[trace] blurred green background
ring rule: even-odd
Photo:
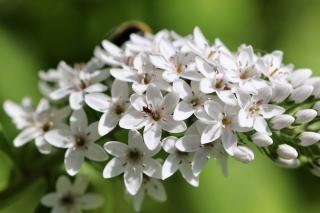
[[[92,56],[93,49],[112,28],[127,20],[140,20],[147,23],[155,32],[164,28],[172,29],[181,34],[191,33],[195,25],[200,26],[206,36],[212,41],[217,36],[233,50],[242,43],[252,44],[256,49],[264,52],[279,49],[285,51],[285,63],[293,63],[298,67],[311,67],[314,73],[320,75],[320,0],[201,0],[61,0],[0,0],[0,105],[6,99],[21,100],[26,94],[38,101],[40,96],[37,87],[37,71],[54,67],[62,59],[70,63],[86,61]],[[166,183],[168,201],[162,205],[146,198],[141,212],[230,213],[236,212],[253,213],[313,213],[320,212],[320,180],[302,169],[294,171],[278,168],[256,150],[256,160],[247,166],[230,160],[230,175],[227,179],[223,176],[216,162],[209,163],[202,175],[199,188],[193,188],[185,183],[178,174]],[[88,165],[82,169],[89,174],[92,181],[92,187],[104,195],[106,199],[105,205],[95,212],[134,212],[130,202],[124,198],[120,179],[106,181],[102,179],[101,174]],[[13,203],[0,211],[1,213],[34,212],[40,198],[48,189],[48,183],[44,178],[40,178],[15,198]],[[9,169],[14,165],[7,155],[0,151],[0,190],[6,187],[9,177]],[[11,140],[17,133],[1,108],[0,119],[6,136]],[[24,153],[32,146],[27,146],[15,152]],[[24,164],[33,164],[33,161],[25,161]]]

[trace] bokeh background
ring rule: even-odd
[[[308,67],[313,69],[314,73],[320,75],[320,0],[201,0],[70,0],[0,0],[0,105],[6,99],[21,100],[26,94],[37,102],[40,97],[37,87],[37,71],[55,67],[61,59],[71,63],[86,61],[92,56],[93,49],[112,28],[127,20],[138,20],[146,22],[155,32],[164,28],[172,29],[181,34],[191,33],[195,25],[200,26],[206,36],[212,41],[218,37],[233,50],[242,43],[251,44],[258,50],[263,52],[278,49],[285,51],[285,63],[293,63],[298,67]],[[162,204],[146,198],[141,212],[230,213],[237,212],[252,213],[313,213],[320,212],[320,180],[303,169],[293,171],[279,168],[256,150],[256,160],[248,165],[230,160],[230,177],[224,178],[216,162],[209,163],[202,175],[199,188],[193,188],[184,182],[179,175],[166,182],[168,201]],[[133,212],[130,201],[124,197],[121,179],[103,180],[101,174],[88,165],[83,168],[90,176],[92,183],[91,188],[103,194],[106,200],[105,205],[94,212],[120,213]],[[48,181],[41,176],[22,192],[15,196],[10,205],[0,209],[0,213],[27,212],[46,212],[38,206],[38,201],[45,192],[49,190]],[[7,155],[0,151],[0,190],[5,188],[10,178],[10,170],[14,165]],[[11,140],[17,132],[0,108],[0,119],[6,136]],[[19,149],[18,153],[25,153],[31,146]],[[24,160],[24,164],[31,165],[36,161]]]

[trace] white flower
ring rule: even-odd
[[[236,107],[225,105],[224,106],[215,101],[209,101],[205,103],[204,108],[208,115],[208,117],[205,121],[203,120],[204,123],[208,125],[206,127],[203,131],[201,137],[201,143],[204,144],[209,143],[218,139],[221,137],[222,144],[227,153],[232,156],[234,153],[234,149],[237,145],[237,141],[236,132],[247,131],[247,128],[241,128],[238,124],[238,117],[237,117],[239,109]]]
[[[181,77],[190,80],[194,80],[199,81],[201,78],[201,74],[194,70],[194,69],[191,65],[191,63],[194,58],[194,54],[188,52],[178,51],[169,41],[165,40],[161,40],[159,44],[160,51],[161,55],[150,55],[150,59],[153,65],[158,68],[164,70],[162,77],[168,82],[172,82],[179,79]]]
[[[175,120],[179,121],[188,119],[188,118],[194,114],[198,119],[201,119],[204,115],[205,111],[203,106],[205,102],[209,99],[210,99],[210,96],[202,93],[199,90],[199,83],[194,81],[191,82],[191,88],[185,81],[181,80],[176,80],[178,81],[173,82],[173,92],[174,92],[179,95],[179,96],[182,100],[175,108],[173,116],[174,120]]]
[[[104,169],[103,174],[103,178],[111,178],[119,175],[124,173],[124,181],[127,191],[132,195],[136,195],[141,187],[143,180],[143,174],[148,175],[146,176],[157,178],[161,178],[161,164],[156,160],[152,158],[159,151],[160,146],[156,149],[154,151],[150,151],[144,144],[143,139],[141,135],[138,131],[134,130],[130,130],[128,138],[128,144],[120,142],[114,141],[107,142],[104,146],[105,150],[111,155],[116,156],[111,160],[110,160]]]
[[[273,144],[273,140],[272,139],[268,134],[256,132],[256,133],[251,136],[251,138],[254,144],[258,146],[259,147],[264,147],[269,146]]]
[[[275,116],[282,114],[285,110],[281,107],[276,105],[268,104],[271,96],[271,89],[268,87],[263,87],[265,88],[259,89],[257,95],[250,96],[250,95],[242,91],[238,91],[239,102],[241,109],[239,113],[239,122],[240,126],[245,127],[254,128],[258,132],[264,133],[271,134],[271,132],[265,119],[269,119]]]
[[[229,77],[230,81],[238,84],[241,89],[248,92],[248,93],[255,94],[259,88],[263,87],[267,83],[260,79],[260,74],[256,68],[256,62],[257,58],[255,55],[252,47],[243,45],[238,50],[236,56],[231,54],[221,53],[219,57],[219,61],[225,72]]]
[[[291,85],[295,88],[302,85],[305,81],[311,77],[312,73],[313,72],[309,69],[297,69],[290,73],[287,79]]]
[[[107,78],[109,74],[106,70],[99,70],[94,66],[78,64],[73,68],[69,66],[66,63],[62,62],[59,65],[58,70],[60,73],[60,77],[56,83],[57,88],[52,91],[49,95],[50,98],[54,100],[59,100],[64,98],[68,96],[70,106],[73,110],[77,110],[83,107],[85,95],[91,93],[102,92],[108,88],[104,84],[100,83]]]
[[[127,66],[131,66],[133,61],[133,58],[135,54],[128,50],[124,50],[107,40],[103,40],[102,43],[102,47],[104,48],[97,47],[94,52],[95,57],[96,57],[100,60],[108,65],[117,66],[115,67],[123,66],[123,67]]]
[[[320,101],[317,101],[313,106],[312,108],[318,112],[318,117],[320,114]]]
[[[186,124],[182,121],[175,121],[173,118],[172,113],[174,109],[178,102],[178,97],[174,93],[170,93],[163,97],[160,90],[155,87],[150,85],[147,89],[145,97],[144,95],[133,94],[130,99],[132,106],[128,111],[127,114],[122,117],[119,123],[120,127],[127,129],[140,129],[144,127],[143,137],[146,144],[149,149],[153,150],[159,145],[161,138],[162,133],[162,129],[168,132],[173,133],[177,133],[182,132],[186,130]]]
[[[189,127],[185,135],[177,140],[175,146],[179,151],[185,152],[194,153],[192,164],[193,173],[197,176],[200,174],[209,159],[214,159],[218,160],[221,167],[225,176],[228,176],[228,155],[225,151],[220,140],[209,143],[201,144],[201,135],[206,125],[196,122]]]
[[[50,131],[45,134],[45,139],[52,145],[56,147],[66,149],[64,162],[66,170],[70,176],[76,175],[79,172],[80,168],[84,161],[85,157],[91,160],[96,161],[105,161],[108,157],[107,153],[103,149],[103,148],[94,142],[100,138],[98,131],[98,124],[96,121],[88,126],[88,122],[87,117],[83,109],[72,112],[70,120],[70,128],[59,129],[55,129]]]
[[[225,52],[229,52],[222,42],[218,39],[217,38],[214,45],[210,45],[209,41],[207,40],[201,31],[199,27],[195,27],[193,31],[193,41],[188,41],[187,43],[192,52],[193,52],[209,63],[213,63],[217,60],[220,53],[220,52],[224,51]]]
[[[276,151],[278,155],[280,158],[289,160],[292,159],[296,159],[298,157],[298,153],[296,149],[293,147],[287,144],[282,144],[280,145],[279,145]]]
[[[295,121],[296,124],[303,124],[308,123],[314,119],[317,115],[317,111],[313,109],[302,109],[304,110],[300,110],[294,114],[295,118],[296,118]]]
[[[47,99],[42,99],[39,103],[36,109],[33,109],[29,100],[25,98],[21,106],[20,106],[10,101],[6,101],[4,104],[4,108],[7,113],[13,120],[17,127],[23,131],[15,138],[13,142],[15,147],[20,147],[33,140],[35,140],[35,144],[40,152],[43,154],[50,154],[53,150],[53,148],[43,136],[50,130],[56,128],[65,128],[64,120],[70,113],[70,108],[66,107],[61,109],[56,109],[51,107]]]
[[[11,118],[17,129],[23,129],[31,125],[32,125],[33,119],[33,114],[34,108],[33,110],[31,99],[27,97],[24,97],[20,105],[12,101],[8,100],[4,101],[3,108],[7,115]]]
[[[114,68],[110,70],[111,75],[115,78],[119,80],[132,83],[132,88],[135,92],[139,94],[143,94],[146,90],[149,85],[152,85],[159,88],[163,90],[170,90],[170,84],[162,79],[162,71],[157,69],[153,66],[149,60],[148,56],[141,53],[134,57],[133,62],[133,67],[126,67],[122,69],[118,68]]]
[[[298,168],[301,164],[302,163],[298,160],[300,159],[290,159],[278,158],[276,161],[276,163],[280,166],[285,168],[292,169]]]
[[[248,147],[244,145],[241,145],[237,146],[234,150],[234,155],[233,157],[239,161],[243,162],[244,163],[248,163],[254,160],[254,154],[252,150]]]
[[[204,77],[204,78],[201,79],[200,84],[200,91],[206,94],[210,94],[215,92],[222,102],[233,106],[237,105],[237,100],[233,90],[233,85],[229,82],[228,77],[228,75],[218,70],[220,69],[215,65],[210,65],[204,61],[199,58],[196,58],[195,62],[197,67]]]
[[[66,176],[60,176],[56,184],[56,191],[48,194],[41,198],[41,202],[44,206],[52,208],[51,213],[67,213],[76,212],[80,213],[84,210],[88,210],[95,209],[102,205],[104,201],[101,196],[96,194],[90,193],[85,193],[87,189],[88,185],[88,180],[86,176],[78,176],[73,184],[70,181]]]
[[[171,136],[169,136],[162,141],[162,146],[163,148],[169,155],[164,162],[162,169],[162,179],[164,180],[168,178],[174,174],[175,172],[179,170],[185,180],[190,184],[195,187],[199,186],[199,180],[198,176],[195,175],[192,168],[192,161],[194,156],[193,153],[187,152],[182,152],[177,149],[176,148],[176,143],[178,139],[178,138]]]
[[[129,88],[127,83],[116,80],[114,80],[111,90],[111,97],[108,96],[102,93],[93,93],[86,95],[85,101],[88,105],[95,110],[103,113],[99,121],[98,127],[98,131],[101,136],[103,136],[107,134],[114,129],[117,125],[119,121],[127,111],[129,105],[128,101],[129,95]]]
[[[294,123],[295,119],[293,116],[286,114],[281,114],[283,115],[279,115],[275,116],[270,120],[271,128],[276,130],[280,130],[284,128],[288,127],[292,124]]]
[[[293,89],[291,85],[287,83],[279,82],[272,82],[272,86],[271,84],[272,90],[272,96],[271,98],[272,102],[276,103],[280,103],[286,100],[291,93]]]
[[[299,145],[304,146],[310,146],[314,144],[315,144],[320,141],[320,133],[312,132],[303,132],[298,136],[300,137],[298,137],[300,141]]]
[[[296,103],[301,103],[305,101],[305,100],[311,96],[314,89],[313,86],[309,85],[302,85],[302,86],[295,88],[292,92],[289,98],[291,100],[295,102]]]
[[[149,176],[145,176],[144,175],[143,180],[141,187],[137,193],[137,194],[133,196],[133,200],[134,208],[136,211],[140,211],[141,210],[141,206],[145,196],[145,193],[154,199],[160,202],[163,202],[167,200],[167,197],[165,189],[161,181],[157,179],[148,177]]]

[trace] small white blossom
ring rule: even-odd
[[[304,146],[310,146],[314,144],[315,144],[320,141],[320,133],[312,132],[303,132],[298,136],[300,137],[298,137],[300,141],[299,145]]]
[[[293,147],[287,144],[282,144],[280,145],[279,145],[276,151],[278,155],[280,158],[289,160],[292,159],[296,159],[298,157],[298,153],[296,149]]]
[[[285,168],[292,169],[298,168],[301,164],[302,163],[298,160],[300,159],[290,159],[278,158],[276,161],[276,163],[280,166]]]
[[[269,146],[273,144],[273,140],[272,139],[268,134],[256,132],[256,133],[251,136],[251,138],[254,144],[258,146],[259,147],[264,147]]]
[[[119,175],[124,173],[124,181],[127,191],[132,195],[136,195],[141,187],[143,182],[143,174],[148,175],[146,176],[157,178],[161,178],[161,164],[156,160],[152,158],[159,151],[160,146],[151,152],[144,144],[143,139],[141,135],[138,131],[134,130],[130,130],[128,138],[128,144],[120,142],[114,141],[107,142],[104,146],[105,150],[110,154],[114,156],[114,158],[110,160],[104,169],[103,174],[103,178],[111,178]]]
[[[254,154],[252,150],[248,147],[244,145],[241,145],[237,146],[234,150],[234,155],[233,157],[239,161],[241,161],[243,163],[248,163],[254,160]]]
[[[99,121],[98,127],[98,131],[101,136],[106,135],[116,127],[119,121],[123,116],[126,112],[129,106],[128,100],[129,98],[129,88],[127,83],[116,80],[114,80],[111,90],[111,97],[105,94],[101,93],[92,93],[87,95],[85,99],[86,103],[95,110],[103,113]]]
[[[303,85],[293,90],[289,98],[291,100],[295,102],[296,103],[301,103],[303,102],[312,95],[313,89],[314,89],[313,86],[309,85]]]
[[[52,208],[51,213],[68,213],[75,212],[80,213],[84,210],[88,210],[95,209],[99,207],[104,203],[103,199],[100,195],[92,193],[85,193],[87,189],[88,185],[88,180],[86,176],[78,176],[73,184],[70,181],[66,176],[60,176],[56,184],[56,191],[48,194],[41,198],[41,202],[44,206]]]
[[[302,109],[304,110],[300,110],[294,114],[295,118],[295,123],[298,124],[303,124],[308,123],[314,119],[317,115],[317,111],[313,109]]]
[[[281,114],[283,115],[279,115],[275,116],[270,120],[271,128],[276,130],[280,130],[284,128],[288,127],[292,124],[294,123],[295,119],[293,116],[285,114]]]
[[[176,94],[170,93],[163,97],[161,91],[157,88],[150,85],[147,89],[145,97],[144,95],[133,94],[130,99],[132,106],[128,111],[121,119],[119,123],[120,127],[127,129],[140,129],[144,127],[143,137],[146,144],[148,148],[152,150],[156,148],[160,143],[162,133],[162,129],[168,132],[173,133],[177,133],[182,132],[186,130],[186,124],[182,121],[174,121],[172,114],[174,109],[178,102],[178,98]]]
[[[56,109],[51,107],[47,99],[42,99],[39,103],[36,109],[33,109],[29,100],[25,98],[21,106],[20,106],[10,101],[6,101],[4,104],[4,108],[8,115],[12,118],[14,122],[17,126],[22,132],[15,138],[13,142],[15,147],[20,147],[33,140],[35,140],[35,144],[40,152],[43,154],[50,154],[53,150],[53,148],[44,137],[45,134],[52,129],[57,128],[67,128],[64,121],[71,112],[70,108],[66,107],[61,109]]]
[[[70,128],[59,129],[55,129],[50,131],[45,134],[45,139],[52,145],[56,147],[66,149],[64,162],[66,170],[70,176],[74,176],[79,172],[80,168],[84,161],[85,157],[91,160],[96,161],[103,161],[107,160],[108,156],[101,146],[95,143],[100,137],[98,133],[98,124],[96,121],[88,126],[88,122],[87,117],[83,109],[72,112],[70,120]]]
[[[167,197],[165,189],[161,181],[157,179],[148,177],[149,176],[145,176],[144,175],[142,184],[139,190],[136,195],[133,196],[133,199],[134,209],[139,212],[141,210],[141,206],[143,201],[146,194],[153,198],[154,199],[160,202],[163,202],[167,200]]]

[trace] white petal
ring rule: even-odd
[[[238,117],[238,121],[240,126],[243,127],[249,127],[249,128],[253,127],[254,121],[253,117],[243,109],[240,109]]]
[[[101,117],[99,121],[98,127],[98,131],[101,136],[103,136],[107,134],[113,130],[117,125],[120,119],[119,116],[116,115],[110,111],[106,111]]]
[[[221,115],[224,111],[222,107],[218,102],[214,101],[208,101],[204,104],[204,108],[208,115],[212,118],[216,120],[218,120],[219,119]]]
[[[136,130],[130,130],[128,136],[128,144],[130,148],[135,148],[141,151],[141,152],[145,152],[145,154],[149,154],[151,152],[146,146],[143,140],[143,138],[140,133]]]
[[[122,55],[122,49],[117,46],[116,45],[112,43],[107,40],[103,40],[105,41],[102,41],[102,45],[104,49],[108,51],[108,52],[114,56],[121,57]]]
[[[228,90],[223,90],[225,91],[217,91],[217,94],[220,99],[220,100],[229,105],[236,106],[238,104],[238,100],[237,100],[235,95],[232,91]]]
[[[187,127],[185,123],[186,122],[180,121],[175,121],[172,116],[168,116],[161,124],[162,128],[163,129],[168,132],[173,133],[179,133],[184,131],[188,128]]]
[[[168,82],[173,82],[179,79],[180,76],[173,70],[172,71],[170,67],[169,69],[163,72],[162,75],[163,79]]]
[[[86,175],[77,175],[72,186],[72,192],[78,195],[82,195],[85,194],[86,191],[89,185],[89,177]]]
[[[235,135],[230,128],[225,128],[222,133],[221,139],[222,141],[223,146],[225,150],[229,155],[233,156],[234,152],[234,150],[237,144],[237,140]]]
[[[156,107],[161,105],[163,98],[161,91],[157,87],[153,86],[150,85],[147,89],[146,93],[146,97],[147,103],[151,105],[152,107]]]
[[[160,41],[159,46],[160,51],[162,55],[167,59],[165,60],[169,60],[172,56],[176,54],[176,52],[174,48],[171,43],[165,40],[161,40],[163,41]]]
[[[190,165],[185,163],[183,164],[182,164],[180,168],[180,172],[181,172],[184,179],[190,184],[195,187],[198,187],[199,185],[199,178],[195,176]]]
[[[194,71],[185,71],[187,72],[183,72],[181,75],[181,77],[182,77],[189,80],[195,81],[199,81],[203,78],[202,74],[198,73],[200,72]]]
[[[175,144],[177,140],[177,138],[173,136],[169,136],[169,137],[164,138],[162,142],[162,146],[164,150],[168,153],[172,153],[171,154],[175,152],[176,148],[175,149]]]
[[[87,148],[85,151],[85,157],[91,160],[96,161],[104,161],[108,159],[108,155],[107,154],[102,147],[97,144],[93,143],[88,143]]]
[[[87,127],[88,127],[88,122],[86,114],[84,110],[82,109],[80,109],[73,112],[70,118],[70,126],[73,132],[76,133],[81,133],[85,132]]]
[[[220,64],[226,69],[230,71],[231,70],[236,70],[237,68],[236,62],[234,58],[233,59],[232,55],[227,54],[223,53],[221,53],[219,59]]]
[[[115,101],[120,99],[121,100],[127,100],[129,96],[129,87],[127,83],[116,80],[114,80],[111,90],[112,98]]]
[[[130,110],[129,109],[127,114],[126,114],[120,119],[119,124],[120,127],[126,129],[140,129],[144,126],[145,126],[147,122],[145,118],[144,119],[144,114],[140,112],[133,109]]]
[[[110,160],[106,166],[103,171],[103,177],[106,178],[111,178],[119,175],[124,172],[124,171],[126,167],[126,160],[125,162],[124,158],[114,158]]]
[[[85,97],[85,101],[88,106],[95,110],[101,112],[105,112],[108,108],[109,110],[110,106],[111,98],[108,96],[102,93],[90,93],[92,94],[87,94]]]
[[[84,154],[81,150],[77,149],[74,149],[70,148],[69,150],[68,148],[65,154],[65,158],[64,162],[67,173],[71,176],[72,176],[76,175],[79,171],[82,164],[84,160]]]
[[[177,95],[174,93],[168,93],[164,98],[162,104],[163,112],[168,114],[172,114],[175,108],[178,103],[179,99]]]
[[[136,195],[139,190],[142,184],[143,176],[142,172],[139,169],[135,168],[129,168],[124,174],[124,180],[127,191],[132,195]]]
[[[288,79],[293,86],[294,87],[296,87],[302,84],[303,82],[304,81],[311,77],[312,73],[313,72],[309,69],[298,69],[296,70],[290,74],[290,75]]]
[[[155,124],[151,124],[147,125],[144,129],[144,133],[143,134],[144,140],[148,149],[153,150],[154,150],[159,146],[161,138],[162,132],[161,128],[158,124],[154,123]]]
[[[185,120],[191,116],[194,112],[195,111],[190,103],[188,103],[184,101],[183,101],[176,105],[173,116],[174,120],[181,121]]]
[[[65,97],[71,93],[73,91],[68,87],[62,87],[64,88],[60,88],[56,90],[51,93],[50,93],[49,97],[54,100],[59,100]]]
[[[99,93],[103,92],[107,90],[107,86],[101,83],[97,83],[93,84],[88,87],[84,90],[87,93]]]
[[[56,190],[57,192],[62,194],[71,190],[72,189],[72,185],[69,178],[65,176],[60,176],[57,181],[56,184]]]
[[[192,91],[190,87],[185,81],[181,80],[176,80],[178,81],[173,82],[173,91],[178,94],[181,99],[183,99],[191,95],[192,93]]]
[[[35,143],[38,149],[41,154],[45,154],[46,155],[51,153],[54,149],[45,139],[44,136],[39,136],[35,138]]]
[[[57,130],[52,130],[46,133],[45,136],[46,141],[52,145],[59,148],[67,148],[73,145],[71,141],[73,137],[73,135],[71,131],[70,130],[60,129],[55,129]]]
[[[49,102],[47,102],[49,101],[45,99],[41,99],[37,107],[36,112],[36,113],[40,113],[39,114],[45,111],[49,110],[50,106]]]
[[[32,140],[33,140],[40,135],[41,135],[41,131],[37,128],[33,127],[29,127],[24,130],[15,138],[13,142],[15,147],[20,147],[24,145],[28,142]]]
[[[112,68],[110,71],[110,73],[115,79],[126,82],[136,82],[138,80],[137,77],[137,72],[130,69],[126,69]]]
[[[47,207],[52,207],[56,205],[58,205],[56,204],[60,201],[59,200],[57,193],[51,193],[47,194],[43,197],[41,199],[41,204],[42,204]]]
[[[289,96],[292,91],[293,90],[291,85],[287,83],[273,83],[272,88],[272,101],[276,103],[279,103],[283,101]]]
[[[79,203],[79,206],[81,209],[88,210],[97,208],[102,205],[104,201],[101,196],[94,194],[86,194],[77,199],[77,203]]]
[[[143,171],[147,176],[157,178],[161,178],[161,165],[159,161],[151,158],[147,158],[143,163]]]
[[[208,47],[208,43],[206,39],[201,31],[199,27],[195,27],[193,31],[193,33],[194,41],[199,48],[204,48]]]
[[[165,161],[162,168],[162,179],[164,180],[168,178],[174,174],[178,169],[180,165],[179,162],[181,161],[173,154],[172,154],[168,156]]]
[[[165,70],[169,68],[168,63],[162,56],[154,55],[150,55],[150,60],[155,67]]]
[[[254,161],[254,154],[250,148],[246,146],[242,145],[239,146],[234,149],[234,158],[244,163],[248,163],[252,161],[253,159]]]
[[[147,104],[145,96],[137,94],[134,94],[130,96],[130,102],[134,109],[136,109],[138,111],[143,111],[143,107],[148,106],[148,104]]]
[[[267,123],[265,119],[263,117],[259,116],[257,116],[254,121],[254,123],[253,127],[257,132],[269,134],[271,133]]]
[[[312,93],[314,88],[310,85],[303,85],[293,90],[290,97],[290,100],[292,100],[296,103],[301,103],[305,101]]]
[[[216,75],[214,69],[208,64],[201,59],[197,57],[195,60],[197,69],[208,79],[213,79],[215,76]]]
[[[183,152],[194,152],[200,149],[201,145],[200,141],[201,137],[198,135],[186,135],[177,140],[177,141],[175,145],[177,149]]]
[[[128,147],[127,144],[120,142],[115,141],[112,141],[108,142],[104,145],[104,149],[109,153],[112,155],[117,157],[124,156],[126,155],[128,151]]]
[[[162,202],[166,200],[167,198],[167,196],[163,185],[161,181],[154,179],[153,179],[148,183],[149,185],[148,190],[148,194],[153,198],[158,201]]]
[[[72,92],[69,97],[69,101],[70,107],[74,110],[78,110],[82,108],[84,99],[84,96],[82,91],[78,92]]]
[[[87,141],[92,142],[94,142],[101,138],[100,134],[98,132],[98,122],[95,122],[91,123],[87,129],[86,129],[85,134],[87,137],[86,136]]]
[[[195,153],[193,161],[192,166],[193,173],[197,176],[199,175],[208,161],[208,157],[205,153],[198,151],[200,152]]]
[[[201,143],[203,144],[211,142],[216,140],[220,137],[222,132],[221,131],[221,125],[217,122],[213,122],[213,124],[212,125],[208,125],[204,130],[201,136]]]
[[[285,112],[285,109],[279,106],[270,104],[263,104],[261,107],[261,113],[265,119],[266,118],[269,119],[273,117],[281,114]]]

